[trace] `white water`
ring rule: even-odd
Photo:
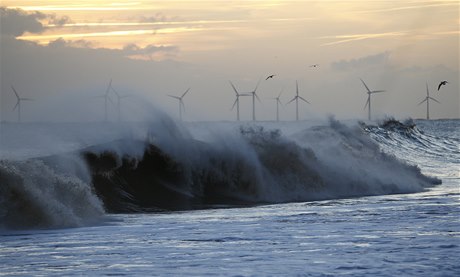
[[[391,141],[383,141],[377,131],[373,137],[383,145],[384,149],[411,163],[418,163],[424,172],[442,178],[443,184],[418,193],[271,205],[247,208],[222,209],[154,214],[108,215],[98,225],[69,229],[18,231],[5,230],[0,233],[0,274],[39,275],[191,275],[197,276],[210,275],[252,276],[283,275],[336,276],[455,276],[460,274],[458,259],[460,255],[460,183],[458,174],[458,122],[451,130],[443,126],[434,126],[429,122],[421,122],[422,138],[428,140],[426,149],[412,148],[413,144],[398,137]],[[441,147],[429,144],[442,143]],[[325,142],[319,139],[315,145]]]

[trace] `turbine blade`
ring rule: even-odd
[[[292,102],[297,98],[295,96],[293,99],[286,103],[286,105]]]
[[[362,79],[360,78],[361,81],[367,90],[369,92],[367,93],[371,93],[370,89],[368,87]]]
[[[262,103],[260,99],[256,93],[255,92],[254,90],[254,95],[259,102]]]
[[[307,101],[307,100],[300,96],[299,95],[299,99],[300,99],[309,104],[311,104],[311,103]]]
[[[111,83],[112,85],[112,79],[110,79],[108,86],[106,90],[106,95],[108,95],[108,92],[109,94],[111,87],[112,89]]]
[[[11,86],[11,87],[17,98],[19,100],[20,97],[19,96],[17,92],[13,86]]]
[[[426,89],[427,95],[429,98],[429,91],[427,81],[426,83]]]
[[[276,99],[279,104],[283,105],[279,98]]]
[[[256,92],[259,85],[261,81],[261,80],[260,78],[254,90],[254,95],[255,93]]]
[[[279,98],[282,94],[284,90],[284,87],[283,87],[280,92],[277,98]]]
[[[111,86],[110,88],[111,88],[113,92],[117,95],[118,98],[120,98],[120,94]]]
[[[370,91],[370,93],[378,93],[385,92],[385,90],[378,90],[374,91]]]
[[[439,101],[431,97],[427,97],[430,99],[440,104],[441,104]]]
[[[181,98],[177,96],[169,95],[168,96],[176,99],[181,100]]]
[[[420,102],[417,106],[418,106],[422,104],[429,99],[427,98],[424,99],[424,100]]]
[[[183,94],[180,98],[182,98],[189,92],[190,88],[188,88]]]
[[[237,90],[231,81],[229,81],[229,82],[236,94],[238,97],[239,94]]]
[[[366,108],[369,104],[370,100],[369,96],[365,104],[364,109],[366,109]]]
[[[19,99],[13,109],[14,112],[19,105]]]
[[[105,97],[113,104],[115,104],[113,100],[107,95]]]
[[[230,110],[233,110],[236,105],[238,101],[238,97],[234,102]]]
[[[298,97],[299,93],[298,86],[298,82],[296,79],[296,94]]]
[[[180,99],[180,104],[183,111],[185,112],[185,105],[183,101],[181,100]]]

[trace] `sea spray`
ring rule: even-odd
[[[57,173],[41,161],[37,160],[29,160],[25,161],[0,161],[0,226],[4,228],[41,228],[74,227],[92,223],[100,218],[104,213],[102,203],[94,194],[89,184],[74,176]]]
[[[200,123],[211,131],[206,135],[197,135],[197,126],[184,125],[167,117],[161,117],[154,122],[142,124],[133,135],[94,145],[72,152],[15,162],[4,159],[1,164],[1,190],[2,224],[38,226],[77,226],[102,214],[104,209],[109,212],[142,212],[196,209],[226,205],[248,205],[297,201],[305,201],[397,193],[417,192],[439,183],[438,179],[423,175],[417,165],[410,165],[385,152],[368,134],[373,130],[357,125],[348,126],[332,118],[327,125],[305,126],[301,123],[286,125],[260,123],[226,124],[227,128],[215,128],[220,123]],[[289,134],[282,133],[289,128]],[[88,208],[82,210],[80,204]]]
[[[102,152],[93,150],[101,147],[93,147],[82,152],[92,174],[92,182],[98,194],[104,202],[109,211],[116,212],[155,210],[177,210],[203,208],[212,205],[274,203],[297,201],[303,201],[395,193],[405,193],[421,191],[440,181],[423,175],[418,167],[406,164],[395,157],[382,151],[377,143],[370,138],[359,126],[349,127],[331,118],[329,125],[309,128],[288,137],[278,129],[267,129],[256,124],[243,126],[239,129],[232,129],[203,141],[196,140],[183,126],[172,121],[164,121],[162,125],[157,125],[149,142],[144,144],[140,141],[120,140],[106,145],[134,144],[145,145],[145,150],[142,156],[110,151],[110,146]]]
[[[440,180],[423,175],[417,165],[411,165],[383,151],[377,143],[359,126],[348,127],[331,117],[329,126],[314,127],[297,133],[294,137],[299,144],[313,149],[322,165],[319,170],[328,185],[326,192],[332,197],[372,195],[396,193],[408,193],[421,191],[435,184],[439,184]]]

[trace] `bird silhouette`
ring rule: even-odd
[[[319,64],[312,64],[314,65],[310,65],[310,67],[315,67],[313,68],[319,67]]]
[[[442,80],[438,86],[438,91],[439,91],[442,85],[446,85],[448,82],[444,80],[443,82]]]
[[[274,74],[272,75],[267,76],[265,80],[267,80],[274,77],[275,76],[277,75]]]

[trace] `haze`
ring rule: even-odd
[[[111,78],[114,89],[126,97],[121,108],[124,119],[141,120],[152,105],[178,118],[178,102],[166,95],[181,95],[186,89],[191,88],[184,99],[185,109],[184,120],[192,121],[236,120],[235,110],[230,110],[235,98],[229,79],[243,92],[251,91],[261,79],[257,92],[262,102],[256,104],[257,120],[274,120],[276,116],[276,103],[274,99],[282,91],[281,100],[284,105],[295,96],[295,81],[299,83],[300,95],[312,104],[299,104],[301,120],[333,114],[340,118],[366,119],[368,113],[363,109],[367,96],[359,78],[364,79],[371,89],[387,91],[372,97],[374,117],[425,118],[425,105],[416,106],[426,95],[426,81],[432,95],[442,104],[432,103],[430,110],[431,118],[459,118],[459,1],[136,1],[37,1],[3,0],[1,11],[0,83],[1,87],[0,120],[17,121],[13,85],[21,96],[34,99],[22,104],[22,121],[96,121],[104,119],[104,100],[97,97],[104,94]],[[250,97],[241,99],[241,120],[250,120],[253,111]],[[280,106],[280,120],[295,120],[295,104]],[[113,104],[109,103],[109,120],[116,120],[116,97],[112,94]],[[438,92],[437,85],[443,80],[450,82]],[[265,81],[272,74],[277,75]]]

